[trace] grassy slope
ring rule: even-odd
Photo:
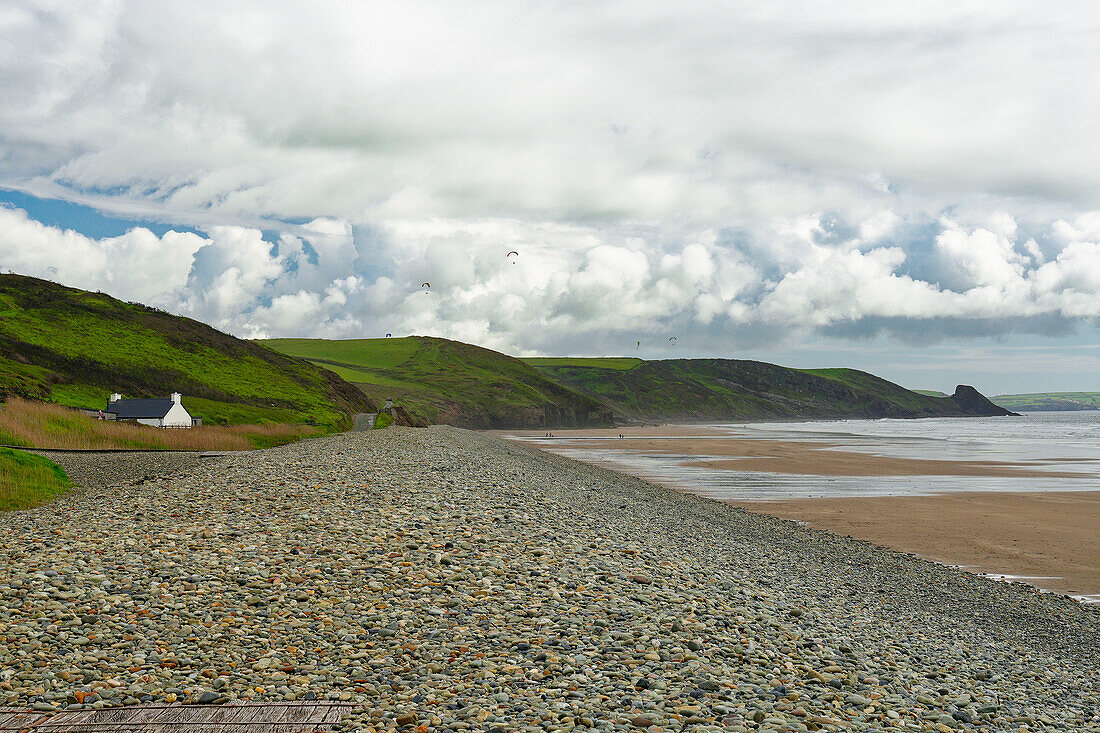
[[[992,399],[995,403],[1011,410],[1036,411],[1063,410],[1087,410],[1100,409],[1100,392],[1061,392],[1057,393],[1043,393],[1004,395],[999,395]]]
[[[876,396],[907,410],[911,410],[918,413],[936,414],[950,410],[949,398],[929,395],[907,389],[869,373],[848,368],[800,370],[806,373],[839,382],[859,392]]]
[[[547,376],[611,404],[618,419],[632,421],[675,420],[822,418],[844,417],[918,417],[962,414],[951,398],[937,398],[918,394],[870,374],[850,369],[797,370],[760,362],[716,359],[647,361],[629,371],[574,365],[539,367]]]
[[[171,390],[183,393],[185,407],[209,424],[266,422],[311,423],[330,428],[348,425],[348,412],[371,411],[369,401],[348,383],[310,364],[230,336],[198,322],[95,293],[65,287],[37,279],[15,275],[0,275],[0,397],[12,395],[76,406],[102,408],[110,391],[118,391],[129,397],[166,397]]]
[[[591,399],[555,383],[524,362],[488,349],[444,339],[414,336],[403,338],[330,341],[317,339],[277,339],[259,342],[283,353],[309,359],[356,384],[375,401],[392,397],[418,421],[424,423],[447,423],[470,427],[515,427],[607,424],[610,418],[608,409]]]
[[[4,448],[0,448],[0,510],[10,510],[25,509],[44,504],[70,489],[70,482],[63,470],[51,461],[36,455]]]
[[[521,360],[537,368],[571,366],[590,367],[626,371],[635,368],[644,363],[644,360],[634,357],[526,357]]]

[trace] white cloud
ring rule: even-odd
[[[0,74],[9,82],[0,101],[0,182],[57,191],[59,185],[112,193],[98,200],[121,206],[153,203],[180,216],[242,218],[259,215],[374,220],[516,216],[528,220],[677,220],[710,226],[882,202],[900,188],[914,200],[1011,195],[1083,203],[1100,194],[1100,148],[1093,143],[1098,111],[1079,102],[1100,80],[1099,13],[1082,1],[1049,6],[1012,2],[880,4],[869,0],[825,8],[813,2],[784,2],[765,12],[757,3],[593,3],[533,6],[490,0],[455,5],[437,0],[411,0],[396,7],[372,2],[268,3],[70,3],[63,6],[25,0],[9,7],[0,28]]]
[[[1045,236],[1060,240],[1062,248],[1045,264],[1023,255],[1017,223],[1001,216],[970,228],[953,219],[940,219],[933,247],[943,266],[957,270],[959,286],[952,288],[911,276],[903,247],[865,242],[861,226],[803,218],[746,236],[756,243],[736,248],[720,237],[703,235],[687,245],[663,240],[658,230],[620,234],[572,225],[447,221],[399,224],[363,239],[338,221],[312,221],[272,242],[255,228],[211,227],[205,236],[170,232],[159,238],[140,228],[120,237],[97,240],[30,221],[21,210],[0,209],[0,256],[14,269],[153,303],[243,336],[364,337],[416,333],[469,340],[514,353],[541,349],[564,352],[583,342],[600,351],[625,351],[637,340],[660,344],[676,334],[684,347],[719,348],[746,327],[774,344],[839,324],[855,332],[885,320],[917,323],[937,319],[982,322],[981,330],[994,333],[1010,320],[1049,317],[1065,320],[1100,317],[1100,244],[1091,240],[1093,217],[1055,223]],[[766,278],[743,258],[746,249],[772,274]],[[825,231],[852,233],[821,244]]]
[[[190,233],[169,232],[160,238],[145,228],[135,228],[120,236],[96,240],[73,231],[47,226],[29,218],[23,210],[0,207],[0,269],[35,275],[85,289],[106,291],[125,299],[156,304],[164,293],[184,285],[191,270],[194,254],[207,243],[203,238]]]
[[[855,334],[872,322],[981,321],[990,334],[1036,316],[1067,320],[1097,317],[1100,171],[1100,113],[1086,92],[1100,84],[1100,15],[1090,3],[939,1],[896,3],[617,2],[518,4],[501,0],[301,3],[200,0],[190,4],[17,1],[0,9],[0,185],[197,228],[204,235],[134,229],[119,238],[95,239],[38,224],[18,210],[0,210],[0,266],[161,305],[243,335],[363,336],[415,332],[465,338],[506,350],[622,350],[642,337],[717,345],[848,325]]]

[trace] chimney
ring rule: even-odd
[[[176,392],[171,394],[171,398],[174,403],[179,404],[181,403],[181,399],[182,397],[180,393]]]
[[[112,393],[110,396],[109,403],[113,403],[122,399],[122,395],[118,393]]]

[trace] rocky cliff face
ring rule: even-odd
[[[958,385],[951,398],[964,414],[978,416],[1019,416],[1019,414],[1008,410],[993,403],[973,387],[968,385]]]

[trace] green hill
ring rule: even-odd
[[[208,424],[277,423],[312,423],[329,429],[350,425],[348,414],[373,410],[372,404],[362,392],[329,371],[223,333],[197,321],[168,314],[146,306],[19,275],[0,275],[0,397],[17,396],[76,407],[103,408],[111,391],[130,397],[165,397],[172,391],[182,392],[187,409]]]
[[[561,427],[603,426],[611,423],[611,410],[599,402],[553,381],[525,362],[485,348],[446,339],[416,336],[403,338],[337,340],[307,339],[279,339],[259,341],[263,345],[286,354],[306,359],[337,373],[379,403],[390,396],[409,414],[415,424],[443,423],[474,428]]]
[[[1062,411],[1095,410],[1100,409],[1100,392],[1057,392],[1053,393],[1042,393],[1003,395],[999,395],[993,398],[994,403],[1011,410],[1032,411]]]
[[[851,369],[797,370],[761,362],[718,359],[684,359],[640,362],[628,367],[622,360],[552,360],[533,359],[529,362],[552,379],[609,404],[617,420],[630,422],[836,418],[925,417],[1004,414],[1008,412],[991,404],[972,388],[960,387],[953,396],[940,398],[919,394],[867,373]]]

